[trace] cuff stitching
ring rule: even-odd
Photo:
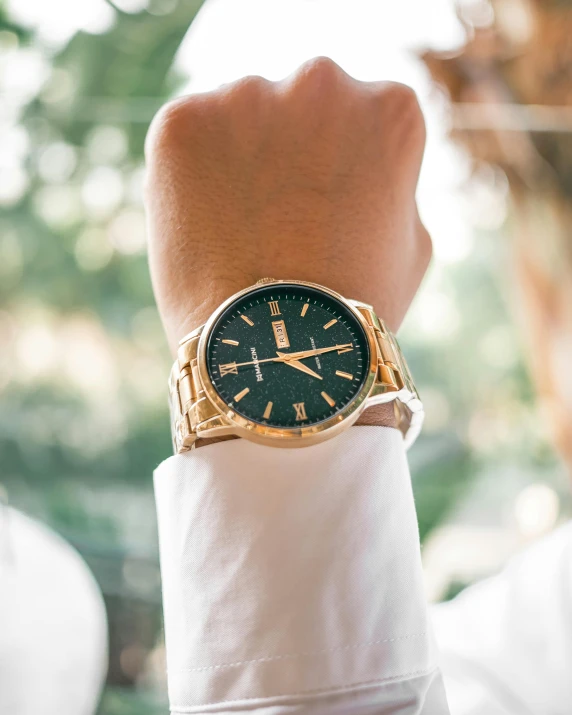
[[[426,636],[428,632],[424,632],[415,634],[379,640],[324,649],[316,651],[312,651],[263,657],[256,659],[233,662],[178,670],[169,672],[185,673],[200,672],[217,669],[229,668],[253,663],[274,661],[292,658],[315,656],[338,651],[348,650],[405,640],[419,638]]]
[[[277,698],[287,698],[310,695],[311,696],[323,694],[334,694],[341,691],[359,688],[367,686],[378,685],[382,686],[407,679],[417,677],[425,677],[437,671],[436,665],[431,667],[386,678],[369,680],[337,686],[325,688],[311,689],[289,693],[278,693],[268,696],[214,701],[188,706],[170,706],[171,715],[176,715],[176,713],[189,713],[196,712],[196,708],[217,705],[239,704],[257,701],[265,701],[270,702]]]

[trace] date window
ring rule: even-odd
[[[272,325],[277,348],[282,349],[290,347],[290,345],[284,320],[277,321],[273,321]]]

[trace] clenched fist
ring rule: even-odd
[[[394,331],[399,326],[417,290],[430,259],[431,243],[418,215],[415,194],[425,140],[424,120],[413,91],[402,85],[385,82],[366,83],[354,80],[329,59],[319,58],[307,63],[291,76],[275,84],[258,77],[248,77],[210,92],[182,98],[165,106],[152,123],[147,144],[147,196],[150,266],[157,300],[171,348],[175,349],[179,338],[204,322],[225,298],[265,277],[305,280],[322,284],[346,296],[370,303]]]

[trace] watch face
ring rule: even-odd
[[[370,359],[368,339],[360,322],[346,305],[327,293],[307,285],[286,284],[261,286],[240,297],[221,314],[210,330],[206,347],[206,364],[211,382],[223,401],[234,411],[248,420],[269,427],[288,429],[312,426],[331,418],[348,406],[359,394],[368,376]]]

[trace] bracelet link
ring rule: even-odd
[[[412,385],[410,374],[401,351],[392,333],[388,330],[383,321],[379,319],[371,307],[359,303],[358,307],[374,336],[378,351],[378,378],[377,393],[397,392],[405,388],[409,389],[408,384]]]
[[[195,391],[192,381],[192,376],[188,367],[185,367],[180,373],[178,381],[178,391],[181,408],[183,414],[188,412],[189,408],[196,396],[193,394]]]
[[[406,447],[412,444],[420,431],[423,421],[423,407],[414,384],[409,368],[397,341],[392,333],[374,311],[372,306],[360,302],[354,301],[355,306],[363,316],[374,338],[377,349],[377,378],[370,397],[372,405],[393,400],[399,428],[404,436]]]
[[[191,449],[196,441],[197,415],[197,405],[200,404],[202,390],[196,370],[197,358],[197,350],[202,328],[193,332],[181,341],[177,354],[177,358],[171,372],[169,383],[170,402],[172,417],[172,439],[175,453],[180,453]]]

